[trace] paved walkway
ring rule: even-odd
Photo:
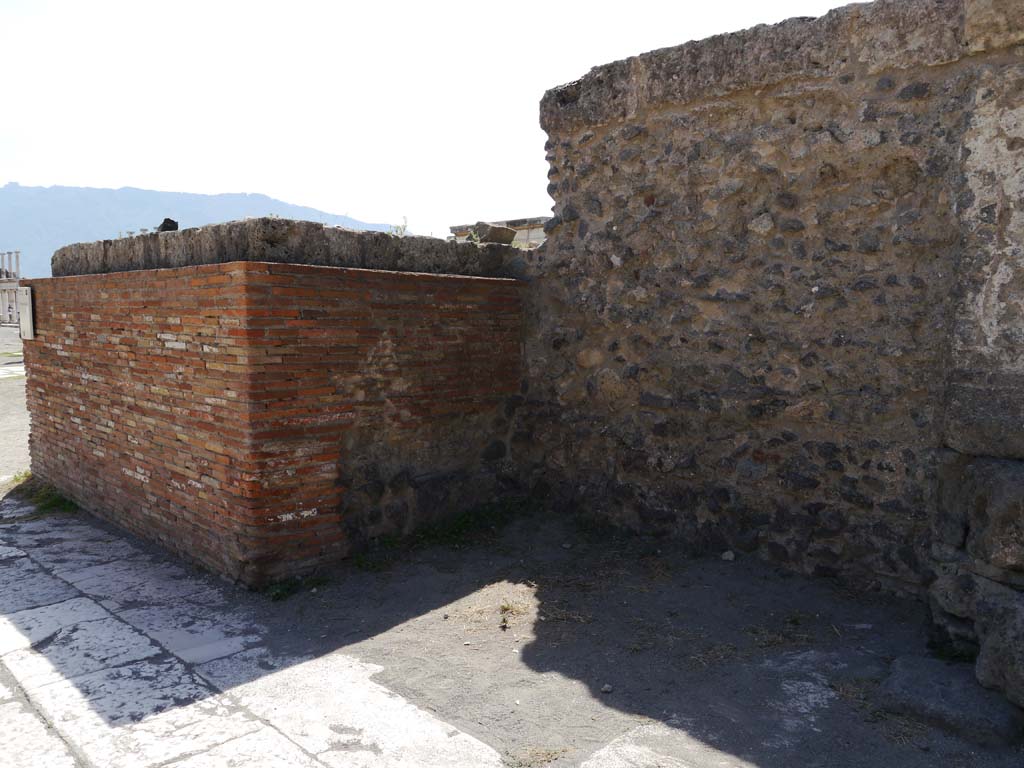
[[[826,583],[781,574],[752,561],[689,560],[640,542],[622,544],[554,520],[526,519],[483,543],[416,551],[398,559],[341,566],[326,582],[307,582],[284,602],[234,587],[81,514],[42,515],[10,496],[0,506],[0,767],[97,768],[297,766],[303,768],[458,768],[572,766],[591,768],[750,768],[878,766],[1021,768],[1023,754],[1013,747],[984,748],[910,719],[886,715],[872,704],[872,692],[895,654],[923,650],[922,618],[916,605],[845,594]]]
[[[29,468],[28,438],[29,420],[25,402],[25,371],[21,353],[22,348],[18,328],[0,325],[0,491],[16,473]]]
[[[240,766],[500,766],[502,760],[494,750],[370,680],[380,668],[339,652],[317,659],[279,659],[262,645],[268,630],[232,604],[235,590],[173,563],[159,561],[121,537],[69,515],[17,522],[32,509],[9,501],[1,511],[10,521],[1,534],[8,545],[0,548],[0,648],[4,669],[0,674],[0,764],[12,766],[195,767]]]
[[[23,362],[0,362],[0,379],[7,378],[17,378],[25,376],[25,368]]]

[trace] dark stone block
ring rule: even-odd
[[[962,453],[983,456],[1024,459],[1024,374],[982,374],[963,371],[955,374],[948,386],[943,434],[945,445]]]
[[[505,443],[502,441],[494,441],[483,451],[481,455],[484,461],[496,461],[505,457],[507,453],[507,449]]]
[[[932,658],[907,656],[895,659],[889,677],[883,682],[878,692],[881,705],[888,711],[917,718],[948,731],[982,744],[1001,745],[1018,743],[1024,736],[1024,713],[997,693],[986,690],[979,685],[969,664],[947,662]]]
[[[930,84],[923,82],[918,82],[906,86],[897,94],[897,98],[904,101],[920,99],[928,96],[931,90]]]

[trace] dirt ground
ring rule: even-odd
[[[571,521],[537,515],[513,522],[491,542],[465,548],[435,547],[376,572],[349,565],[331,573],[329,582],[260,610],[271,649],[316,656],[338,648],[384,668],[377,681],[496,748],[510,766],[579,765],[618,739],[625,739],[684,765],[746,765],[715,760],[738,759],[757,766],[1021,766],[1024,752],[981,749],[915,721],[881,712],[872,695],[894,656],[926,653],[923,606],[878,595],[852,593],[835,583],[782,573],[754,560],[690,559],[669,543],[582,529]]]

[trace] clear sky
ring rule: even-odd
[[[585,1],[453,2],[377,2],[178,0],[157,3],[150,0],[0,0],[0,184],[136,187],[186,192],[255,192],[367,221],[400,222],[406,216],[412,232],[444,236],[451,224],[550,214],[542,133],[538,125],[538,103],[545,89],[576,79],[593,66],[654,49],[794,16],[816,16],[845,3],[834,0]]]

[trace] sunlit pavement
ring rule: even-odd
[[[28,469],[29,463],[28,441],[29,419],[26,407],[25,388],[26,383],[25,370],[21,352],[22,348],[18,328],[9,326],[0,326],[0,492],[16,473]]]
[[[73,516],[57,515],[6,526],[0,551],[0,652],[8,679],[0,688],[4,728],[0,729],[0,763],[15,766],[237,766],[260,765],[313,766],[496,766],[502,763],[495,750],[462,733],[370,680],[377,668],[337,652],[316,660],[277,659],[260,645],[266,629],[232,606],[235,589],[167,562],[157,562],[130,543]],[[10,520],[33,510],[8,502],[3,512]]]

